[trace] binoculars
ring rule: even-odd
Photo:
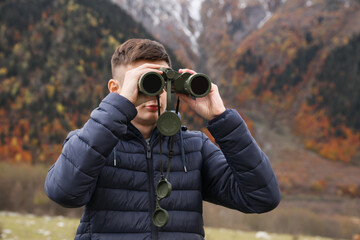
[[[187,72],[181,73],[170,68],[160,68],[159,70],[163,72],[162,74],[153,71],[143,74],[138,81],[138,85],[139,91],[146,95],[157,96],[161,94],[165,87],[167,94],[167,98],[166,111],[161,114],[159,109],[159,117],[157,121],[157,127],[160,134],[160,147],[161,145],[161,135],[166,136],[171,136],[172,142],[169,153],[169,158],[168,168],[166,177],[163,176],[162,167],[162,160],[161,163],[161,178],[157,185],[156,189],[157,195],[156,208],[152,216],[152,220],[155,226],[162,227],[168,223],[170,217],[168,211],[164,209],[160,206],[160,201],[165,198],[169,197],[172,187],[170,183],[167,179],[170,170],[169,166],[170,166],[172,156],[170,152],[172,153],[174,136],[181,129],[181,122],[179,114],[178,116],[179,98],[175,113],[171,108],[171,98],[173,92],[186,94],[193,98],[199,98],[207,96],[211,89],[211,82],[207,75],[200,73],[192,74]],[[157,97],[158,101],[158,106],[160,106],[159,97]]]
[[[207,75],[201,73],[191,74],[187,72],[183,73],[180,73],[170,68],[160,68],[159,70],[163,72],[162,74],[153,71],[143,74],[140,78],[138,82],[139,91],[147,95],[153,96],[157,96],[162,93],[162,92],[165,87],[167,94],[167,107],[165,112],[160,115],[157,121],[157,127],[160,133],[165,136],[173,136],[180,130],[181,124],[181,120],[177,113],[171,110],[171,95],[173,92],[186,94],[193,98],[199,98],[204,97],[209,94],[211,87],[211,82]]]
[[[201,73],[191,74],[186,72],[184,73],[180,73],[170,68],[160,68],[159,70],[163,72],[163,75],[156,72],[147,72],[141,76],[138,83],[139,91],[147,95],[154,96],[158,95],[162,92],[165,85],[165,82],[170,81],[172,82],[172,91],[189,95],[195,98],[200,98],[206,96],[210,92],[211,86],[211,82],[207,75]]]

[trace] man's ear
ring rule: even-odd
[[[108,87],[109,91],[115,93],[119,93],[121,89],[121,87],[119,81],[118,81],[115,79],[110,79],[108,82]]]

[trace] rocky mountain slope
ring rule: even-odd
[[[260,109],[270,117],[269,122],[291,125],[294,133],[303,138],[306,147],[315,151],[327,158],[356,163],[360,162],[360,128],[355,123],[360,115],[354,112],[360,101],[356,94],[359,81],[357,43],[357,36],[360,32],[360,0],[319,0],[315,1],[285,0],[233,0],[187,1],[173,0],[167,3],[159,1],[138,1],[112,0],[131,15],[148,30],[171,47],[186,66],[208,73],[215,82],[220,85],[227,102],[242,108]],[[341,47],[357,54],[353,58],[350,53],[340,55]],[[336,86],[331,93],[326,90],[330,86]],[[341,68],[351,72],[351,76],[342,72]],[[327,71],[330,66],[333,70],[330,77]],[[307,127],[305,123],[313,121],[312,127]],[[334,83],[332,76],[337,76],[338,83]],[[344,150],[340,149],[345,145],[352,146]],[[336,96],[337,104],[330,96]],[[345,61],[337,62],[339,57]],[[346,66],[336,67],[346,63]]]
[[[164,0],[158,1],[152,0],[148,1],[138,0],[111,0],[116,4],[123,9],[129,14],[138,22],[144,25],[144,27],[156,37],[166,43],[179,57],[184,63],[190,67],[200,67],[204,57],[203,53],[208,51],[207,47],[211,48],[224,33],[220,30],[225,30],[224,25],[228,25],[235,44],[238,44],[244,37],[255,29],[262,27],[271,16],[273,11],[285,1],[273,0],[249,0],[233,1],[175,0],[166,1]]]

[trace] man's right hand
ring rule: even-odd
[[[163,72],[159,70],[162,67],[169,67],[167,66],[150,63],[143,63],[146,61],[140,61],[129,65],[125,74],[123,84],[117,90],[118,94],[126,98],[133,103],[136,107],[143,103],[157,98],[154,96],[149,96],[141,93],[139,94],[138,86],[138,82],[141,76],[146,73],[152,71],[162,74]]]

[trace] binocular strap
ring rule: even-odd
[[[168,156],[168,163],[166,172],[166,176],[164,176],[163,166],[162,151],[162,136],[160,133],[160,138],[159,142],[160,146],[160,168],[161,178],[169,179],[168,178],[170,173],[170,169],[173,155],[174,153],[173,149],[174,143],[174,136],[171,136],[170,139],[170,146]]]
[[[162,140],[163,136],[161,132],[159,132],[160,164],[160,169],[161,177],[157,186],[157,195],[156,208],[152,216],[152,220],[154,224],[158,227],[162,227],[166,225],[169,219],[169,215],[168,211],[162,208],[161,207],[159,202],[160,200],[169,196],[171,192],[171,183],[167,180],[169,177],[172,159],[174,154],[173,148],[174,146],[175,134],[170,137],[170,144],[168,156],[168,163],[167,167],[166,176],[164,176],[164,171],[162,151]],[[160,110],[160,102],[159,95],[157,95],[158,113],[159,118],[161,113]],[[177,101],[176,112],[176,116],[178,113],[180,100],[178,97]],[[168,104],[170,104],[167,108],[171,108],[171,101],[168,100]],[[166,194],[164,194],[164,188]],[[164,187],[164,183],[166,184]],[[168,96],[169,98],[169,93]]]
[[[164,177],[166,178],[164,179],[168,179],[170,172],[171,163],[174,152],[173,150],[174,142],[175,138],[173,137],[176,135],[171,136],[170,139],[170,146],[168,156],[168,163],[167,167],[166,176],[164,176],[163,165],[162,152],[162,137],[163,137],[161,133],[159,133],[160,154],[160,171],[162,179]],[[160,102],[159,95],[157,95],[158,110],[158,114],[160,117]],[[179,96],[177,99],[176,112],[176,114],[178,114],[180,101]]]

